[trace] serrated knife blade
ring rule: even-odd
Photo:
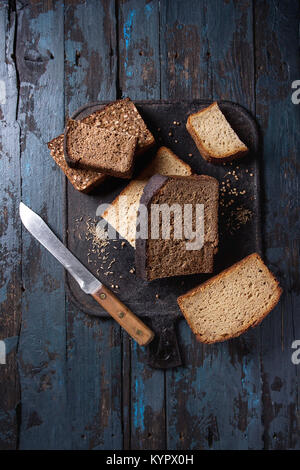
[[[91,294],[97,291],[102,285],[100,281],[92,275],[88,269],[68,250],[47,225],[42,218],[33,211],[22,202],[21,201],[19,208],[19,212],[23,224],[30,233],[55,257],[76,280],[83,291],[88,294]]]
[[[143,322],[106,287],[96,278],[90,272],[63,244],[51,230],[47,225],[42,218],[21,202],[19,207],[19,211],[22,222],[28,231],[57,259],[74,278],[84,292],[91,295],[127,332],[134,339],[142,346],[146,346],[154,339],[154,332]]]

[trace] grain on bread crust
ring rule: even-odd
[[[218,245],[218,182],[215,178],[205,175],[179,176],[170,176],[154,175],[148,182],[144,189],[143,194],[140,200],[140,205],[147,208],[148,228],[148,239],[136,237],[136,274],[143,279],[148,281],[173,276],[213,272],[214,255],[217,251]],[[199,222],[204,223],[204,238],[202,247],[195,246],[193,250],[187,248],[188,238],[183,228],[185,209],[187,204],[192,206],[192,225],[194,231],[196,226],[199,228]],[[155,205],[159,210],[166,205],[170,208],[180,209],[176,216],[170,212],[166,220],[153,215],[152,209]],[[200,213],[196,212],[196,206],[202,203],[204,207],[204,219],[202,222]],[[169,235],[166,239],[162,234],[162,230],[168,227],[163,223],[171,225]],[[154,223],[158,224],[158,238],[152,236],[152,230]],[[181,235],[175,235],[175,229],[181,231]],[[144,213],[141,207],[140,212]]]
[[[99,125],[90,125],[77,120],[69,119],[65,128],[64,141],[64,152],[67,163],[73,168],[89,169],[99,171],[112,176],[123,178],[131,178],[133,167],[135,150],[137,142],[137,137],[124,132],[121,133],[117,131],[99,127]]]
[[[211,343],[224,341],[241,335],[249,329],[258,325],[276,305],[280,298],[282,291],[277,280],[265,265],[258,253],[253,253],[202,284],[192,289],[177,299],[180,308],[197,339],[204,343]]]
[[[136,155],[140,155],[145,152],[155,144],[155,140],[152,134],[148,128],[133,102],[129,98],[125,98],[113,102],[103,106],[99,105],[100,109],[93,112],[79,121],[91,125],[96,125],[109,130],[119,132],[125,132],[136,137],[137,136]]]
[[[216,101],[209,106],[189,116],[187,120],[186,127],[194,141],[203,158],[210,162],[210,163],[219,164],[237,159],[245,155],[250,151],[247,147],[239,138],[229,124],[219,107]],[[222,121],[223,129],[222,144],[225,145],[225,140],[229,138],[228,146],[231,146],[231,150],[222,149],[221,155],[217,155],[217,152],[213,150],[212,146],[215,146],[220,136],[215,137],[209,135],[209,133],[213,134],[214,128],[212,124],[209,125],[209,129],[205,131],[202,129],[201,134],[196,128],[196,122],[204,122],[206,114],[213,113]],[[213,143],[213,145],[209,142],[210,138]]]
[[[48,146],[50,153],[52,157],[55,162],[61,169],[74,187],[76,189],[81,192],[86,193],[90,192],[93,189],[100,184],[106,179],[106,175],[100,172],[70,168],[65,161],[63,148],[64,146],[64,135],[62,134],[48,142]]]
[[[143,192],[145,186],[150,177],[157,173],[165,175],[191,175],[192,171],[190,166],[175,155],[171,150],[166,147],[160,147],[153,159],[141,172],[138,176],[127,185],[115,199],[110,206],[101,216],[124,238],[135,248],[136,221],[140,198]],[[118,208],[125,195],[127,203],[123,203],[125,207],[124,211],[127,217],[125,221],[119,217],[119,213]]]

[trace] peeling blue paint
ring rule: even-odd
[[[130,45],[133,26],[135,15],[136,17],[136,11],[132,10],[129,15],[128,19],[124,24],[123,32],[125,43],[125,55],[124,64],[125,72],[127,77],[130,78],[133,76],[133,69],[129,70],[128,55],[128,50]]]
[[[132,29],[133,25],[134,17],[135,19],[136,14],[135,10],[132,10],[129,15],[129,16],[128,20],[124,23],[124,34],[125,44],[126,50],[127,50],[130,44],[131,38]]]
[[[148,4],[145,6],[145,10],[146,18],[149,19],[152,12],[153,8],[152,4]]]
[[[138,378],[135,381],[135,387],[136,403],[134,409],[134,426],[135,428],[139,428],[143,431],[145,430],[144,417],[145,406],[144,403],[144,385],[142,381]]]

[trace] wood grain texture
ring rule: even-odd
[[[65,343],[66,334],[65,314],[64,270],[51,255],[38,244],[24,228],[22,234],[22,275],[24,291],[22,297],[22,323],[18,356],[21,387],[22,410],[20,436],[20,448],[26,449],[66,448],[69,444],[67,413]],[[22,199],[28,206],[41,215],[60,238],[62,234],[63,207],[60,202],[63,197],[62,176],[49,156],[46,143],[51,137],[52,131],[58,132],[63,123],[63,7],[56,2],[36,2],[28,4],[17,2],[16,14],[18,21],[16,56],[20,86],[18,117],[21,130],[21,153]]]
[[[168,371],[166,384],[168,448],[175,449],[197,448],[214,449],[234,448],[238,449],[257,448],[261,447],[260,399],[259,332],[250,332],[241,338],[213,346],[201,346],[196,340],[186,324],[182,321],[179,326],[186,368]],[[161,36],[165,45],[165,54],[162,58],[162,81],[165,85],[163,97],[227,99],[238,102],[254,112],[253,65],[252,2],[211,1],[205,2],[163,2],[161,13]]]
[[[160,95],[159,30],[159,5],[158,1],[134,0],[118,2],[119,64],[119,91],[124,96],[130,96],[132,100],[153,99],[159,99]],[[131,370],[126,370],[130,375],[125,376],[123,388],[130,387],[129,403],[125,403],[126,409],[130,410],[126,415],[130,422],[124,423],[130,431],[130,437],[125,440],[125,446],[134,449],[165,449],[166,441],[164,399],[164,372],[155,370],[147,365],[147,353],[142,349],[131,343],[131,358],[127,357],[131,364]],[[127,338],[124,338],[123,350],[128,353]]]
[[[20,196],[20,153],[19,142],[20,130],[17,120],[18,98],[17,74],[14,58],[14,43],[16,32],[16,22],[15,13],[9,8],[8,1],[0,4],[0,84],[1,88],[0,107],[0,166],[1,182],[0,205],[0,252],[0,340],[5,341],[6,353],[6,364],[0,364],[0,450],[17,448],[18,438],[18,419],[17,412],[20,400],[19,380],[17,368],[16,355],[18,346],[21,317],[21,272],[20,265],[21,261],[20,224],[18,217],[18,203]]]
[[[299,145],[299,107],[291,102],[291,82],[299,79],[298,27],[299,5],[297,1],[235,0],[117,0],[13,1],[3,0],[0,6],[0,174],[4,175],[0,193],[1,207],[0,340],[5,339],[8,354],[6,366],[0,364],[0,449],[221,449],[300,449],[299,414],[299,366],[292,364],[292,341],[299,338],[299,164],[297,160]],[[199,345],[184,321],[179,322],[178,330],[184,367],[167,371],[155,370],[146,365],[147,352],[132,342],[113,321],[93,318],[78,310],[65,295],[65,276],[62,267],[21,227],[17,211],[20,199],[43,217],[61,238],[64,234],[64,199],[72,189],[49,155],[46,142],[63,131],[64,117],[88,101],[109,100],[128,95],[133,99],[177,99],[210,98],[235,100],[257,115],[264,136],[263,163],[265,261],[279,279],[284,291],[280,304],[260,327],[235,340],[215,345]]]
[[[121,335],[119,326],[113,320],[100,321],[77,310],[68,299],[67,304],[67,351],[69,418],[72,429],[71,449],[114,449],[121,448],[123,444],[122,421],[122,386]],[[114,100],[116,96],[116,31],[114,2],[92,0],[88,2],[76,1],[65,1],[65,31],[64,35],[65,47],[65,112],[68,116],[79,107],[89,102],[100,100]],[[74,190],[68,184],[67,192]],[[89,214],[92,218],[97,214]]]
[[[257,114],[264,136],[264,165],[265,169],[263,183],[265,204],[264,209],[265,220],[264,231],[265,251],[268,264],[280,281],[284,291],[281,302],[270,317],[261,326],[262,374],[262,383],[263,421],[264,425],[263,444],[265,449],[300,449],[299,409],[299,366],[293,364],[291,358],[293,351],[291,345],[294,340],[299,340],[300,332],[299,310],[300,306],[299,259],[299,182],[300,170],[297,155],[300,141],[299,136],[300,119],[299,106],[292,103],[291,96],[293,91],[291,85],[293,81],[299,79],[300,61],[296,45],[299,38],[299,2],[278,1],[270,2],[258,0],[255,4],[256,27],[255,32],[256,72],[257,77],[256,89]]]

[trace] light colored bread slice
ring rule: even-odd
[[[239,138],[226,119],[219,107],[217,102],[215,102],[208,107],[196,113],[189,116],[187,122],[186,127],[196,144],[203,158],[212,163],[218,164],[238,158],[248,153],[248,148]]]
[[[189,325],[199,341],[206,343],[220,342],[240,335],[250,328],[257,326],[278,303],[282,291],[277,280],[265,265],[257,253],[253,253],[217,275],[178,298],[178,304]]]
[[[140,199],[142,195],[144,188],[150,177],[156,174],[171,176],[179,175],[188,176],[192,174],[190,166],[181,160],[169,149],[165,147],[161,147],[158,151],[155,157],[143,171],[139,175],[136,179],[131,181],[112,203],[108,209],[101,216],[125,239],[135,248],[136,222]],[[126,220],[121,216],[126,213]],[[121,213],[119,218],[119,208],[121,208]]]

